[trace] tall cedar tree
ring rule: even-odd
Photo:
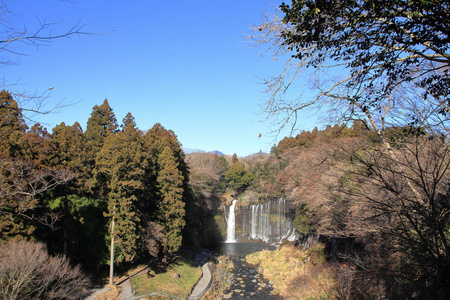
[[[10,93],[4,90],[0,91],[0,155],[6,157],[15,157],[21,153],[22,147],[20,143],[22,140],[23,136],[28,128],[22,116],[22,112],[17,103],[12,97]]]
[[[90,170],[94,170],[96,156],[101,149],[106,139],[109,134],[117,132],[118,128],[117,120],[113,111],[109,104],[106,98],[101,106],[94,106],[92,111],[91,116],[88,120],[85,134],[86,142],[86,146],[87,166]]]
[[[8,183],[15,181],[15,177],[8,167],[11,158],[18,156],[22,151],[22,147],[20,143],[22,140],[27,128],[20,109],[17,103],[7,91],[4,90],[0,92],[0,157],[1,161],[0,166],[1,168],[0,173],[1,180],[0,184],[1,188],[0,195],[0,236],[2,237],[7,232],[12,234],[16,234],[20,232],[25,228],[21,221],[19,224],[16,216],[8,211],[15,206],[13,199],[8,199],[8,198],[4,191],[15,187]],[[12,167],[14,165],[11,161]]]
[[[90,176],[91,170],[88,169],[86,159],[86,139],[84,135],[83,130],[80,124],[76,122],[71,126],[66,126],[64,122],[54,127],[52,133],[52,141],[56,149],[56,159],[59,166],[68,168],[77,174],[77,187],[80,193],[84,191],[82,188],[86,183]]]
[[[128,113],[124,120],[123,132],[108,135],[105,142],[96,159],[96,168],[94,172],[96,179],[106,187],[106,192],[105,196],[108,204],[107,212],[105,216],[112,219],[111,220],[115,225],[110,237],[114,237],[116,254],[115,262],[126,262],[133,261],[137,253],[138,247],[138,222],[140,221],[136,209],[136,204],[144,188],[144,180],[145,172],[144,167],[146,164],[145,154],[141,132],[135,128],[134,118]]]
[[[55,158],[56,149],[54,144],[52,143],[51,136],[43,126],[37,123],[28,130],[24,136],[23,147],[23,158],[34,162],[35,165],[39,168],[46,166],[51,167],[55,166],[57,162]]]
[[[163,225],[164,229],[165,240],[163,245],[163,249],[165,257],[171,256],[178,251],[181,246],[182,240],[181,232],[185,224],[184,215],[185,217],[185,204],[183,201],[183,177],[178,168],[179,164],[173,152],[169,146],[166,146],[158,158],[158,163],[160,168],[157,179],[160,196],[159,210],[158,215],[161,225]]]
[[[192,191],[189,184],[189,170],[185,159],[185,155],[175,134],[172,130],[166,130],[161,124],[157,123],[146,133],[145,138],[149,151],[152,155],[152,157],[157,159],[165,148],[168,147],[172,150],[174,156],[177,162],[177,168],[180,173],[182,178],[183,200],[186,205],[185,208],[186,214],[192,213],[194,216],[195,206],[199,204],[195,203]],[[155,159],[154,162],[153,175],[150,185],[154,191],[158,191],[158,187],[153,184],[157,182],[158,171],[162,168]],[[188,230],[193,228],[195,221],[186,217],[186,222],[192,222],[186,226]],[[158,220],[158,207],[154,207],[155,216]],[[157,193],[150,198],[159,199],[160,195],[161,194]],[[184,231],[184,237],[191,234]],[[152,170],[152,167],[147,169]]]
[[[58,166],[69,169],[78,176],[69,184],[58,188],[52,193],[54,197],[49,200],[47,205],[49,209],[61,215],[57,230],[47,230],[42,233],[47,241],[47,246],[50,251],[67,255],[72,260],[83,264],[85,268],[93,271],[98,270],[106,252],[106,244],[98,243],[106,237],[106,221],[103,216],[104,206],[87,192],[87,183],[91,175],[91,170],[87,168],[86,162],[85,139],[81,126],[77,121],[70,127],[63,122],[53,128],[52,141],[56,149],[55,158]]]
[[[147,169],[149,173],[147,190],[152,193],[152,196],[149,195],[150,198],[157,197],[155,193],[157,191],[156,182],[157,171],[159,170],[157,159],[164,149],[168,147],[172,150],[173,154],[177,160],[178,164],[178,170],[180,171],[183,178],[183,188],[184,192],[183,197],[186,199],[190,199],[189,186],[189,172],[188,167],[185,161],[185,156],[180,144],[174,132],[170,130],[165,129],[160,123],[156,123],[145,135],[145,141],[149,154],[152,159],[149,159],[149,165]],[[152,211],[157,207],[152,207]]]

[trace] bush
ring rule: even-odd
[[[40,243],[21,241],[13,241],[7,244],[0,245],[0,299],[80,299],[86,296],[89,282],[86,276],[84,276],[79,267],[71,267],[69,262],[64,256],[52,256],[48,254],[46,246]]]

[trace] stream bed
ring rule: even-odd
[[[278,296],[271,294],[274,290],[271,284],[258,273],[258,266],[254,266],[247,263],[245,259],[246,255],[265,249],[272,250],[276,248],[270,244],[262,243],[220,243],[210,247],[215,251],[221,254],[229,256],[233,262],[234,267],[232,271],[232,279],[230,287],[224,292],[224,299],[230,299],[234,300],[241,299],[283,299]]]

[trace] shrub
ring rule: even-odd
[[[83,274],[78,266],[72,267],[67,259],[62,256],[52,256],[48,254],[46,246],[40,243],[21,241],[13,241],[7,244],[0,245],[0,299],[80,299],[86,296],[89,281]]]

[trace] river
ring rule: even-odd
[[[258,266],[249,265],[245,260],[246,255],[266,249],[271,250],[277,249],[272,245],[260,242],[254,243],[227,243],[223,242],[211,246],[211,249],[220,254],[227,255],[232,259],[234,267],[232,271],[232,282],[229,288],[224,293],[224,299],[230,299],[234,300],[243,299],[282,299],[276,295],[272,295],[274,292],[273,286],[258,273]]]

